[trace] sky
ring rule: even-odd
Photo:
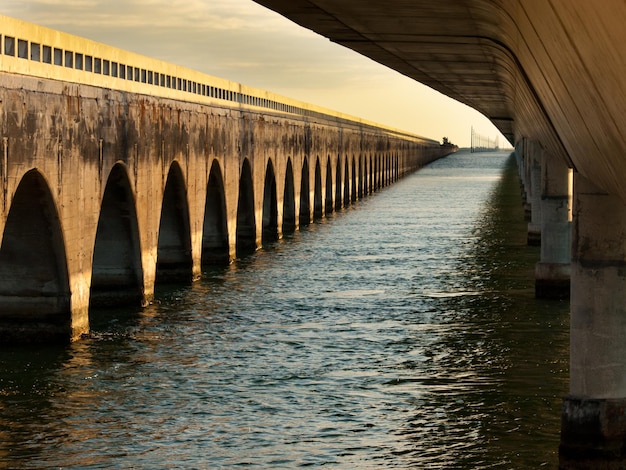
[[[440,141],[445,137],[461,147],[469,147],[471,129],[495,139],[497,135],[502,147],[506,142],[497,129],[482,114],[423,85],[300,26],[250,0],[0,0],[0,13],[9,16],[194,69],[205,73],[362,118]]]

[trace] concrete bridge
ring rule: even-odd
[[[440,1],[366,0],[255,0],[304,26],[481,111],[515,144],[530,209],[529,243],[541,243],[541,259],[536,268],[537,295],[558,296],[571,285],[571,328],[570,395],[564,399],[561,453],[561,468],[626,468],[626,146],[626,48],[626,4],[613,0],[446,0]],[[573,219],[570,246],[569,208]],[[568,208],[568,197],[573,196],[573,207]]]
[[[76,339],[89,330],[89,313],[93,307],[122,304],[146,304],[152,299],[156,282],[189,281],[199,276],[203,265],[227,262],[359,200],[423,165],[454,150],[439,143],[317,107],[10,18],[0,16],[0,235],[0,338],[17,342]]]

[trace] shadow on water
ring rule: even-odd
[[[464,241],[472,246],[458,264],[464,284],[457,292],[431,299],[437,312],[448,312],[446,333],[430,346],[429,355],[434,358],[454,352],[454,361],[447,360],[446,371],[434,367],[424,375],[429,378],[419,381],[429,392],[415,400],[415,412],[399,433],[411,439],[416,447],[405,450],[419,461],[430,461],[432,468],[504,468],[527,469],[542,467],[557,468],[561,399],[567,393],[569,343],[568,328],[569,303],[565,301],[542,301],[534,298],[534,265],[539,257],[539,249],[526,244],[526,223],[523,217],[516,166],[512,155],[507,161],[500,181],[496,186],[474,230],[474,238]],[[444,435],[453,443],[444,454],[433,439],[431,448],[427,446],[432,432]],[[440,429],[450,422],[448,430]],[[453,433],[460,433],[455,440]]]
[[[526,246],[527,223],[524,219],[520,197],[519,181],[513,155],[505,166],[502,179],[494,193],[477,231],[479,238],[470,264],[472,287],[485,291],[485,295],[480,296],[477,312],[484,312],[493,327],[486,330],[491,333],[486,339],[493,349],[488,354],[493,358],[500,357],[498,367],[494,368],[494,382],[498,382],[497,393],[493,393],[493,409],[497,418],[487,420],[485,428],[488,438],[495,448],[508,457],[513,468],[536,468],[540,466],[557,467],[562,397],[567,393],[569,348],[569,301],[539,300],[534,298],[534,265],[539,259],[539,248]]]
[[[96,453],[75,451],[64,454],[55,450],[66,446],[80,449],[81,443],[97,442],[102,428],[118,429],[121,434],[128,423],[110,421],[114,415],[98,414],[97,409],[112,408],[105,383],[118,372],[119,366],[135,355],[134,334],[142,320],[142,312],[136,308],[126,309],[97,309],[91,312],[91,332],[80,340],[68,345],[30,345],[26,348],[18,346],[0,349],[0,468],[21,468],[104,467],[116,450],[110,449]]]

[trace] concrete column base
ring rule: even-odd
[[[561,434],[561,442],[559,448],[559,466],[560,470],[604,469],[609,470],[626,468],[626,399],[596,399],[567,396],[563,400]]]
[[[536,298],[553,299],[567,299],[570,295],[570,288],[571,268],[569,263],[556,263],[538,262],[535,267],[535,294]]]

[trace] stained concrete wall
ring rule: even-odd
[[[210,105],[0,72],[0,135],[3,139],[0,166],[0,337],[13,340],[75,338],[89,331],[90,300],[105,304],[150,302],[153,296],[159,256],[191,279],[201,274],[203,235],[218,223],[226,227],[227,243],[222,261],[236,257],[238,232],[246,224],[240,207],[242,197],[253,202],[253,248],[261,246],[264,225],[273,224],[276,237],[281,235],[284,209],[288,210],[288,231],[312,219],[315,206],[323,205],[329,181],[334,206],[340,196],[343,206],[451,151],[430,140],[332,116],[312,117],[251,107]],[[211,201],[220,199],[225,212],[207,209],[207,187]],[[301,197],[302,179],[308,180],[308,194]],[[248,172],[250,177],[248,190],[244,176]]]

